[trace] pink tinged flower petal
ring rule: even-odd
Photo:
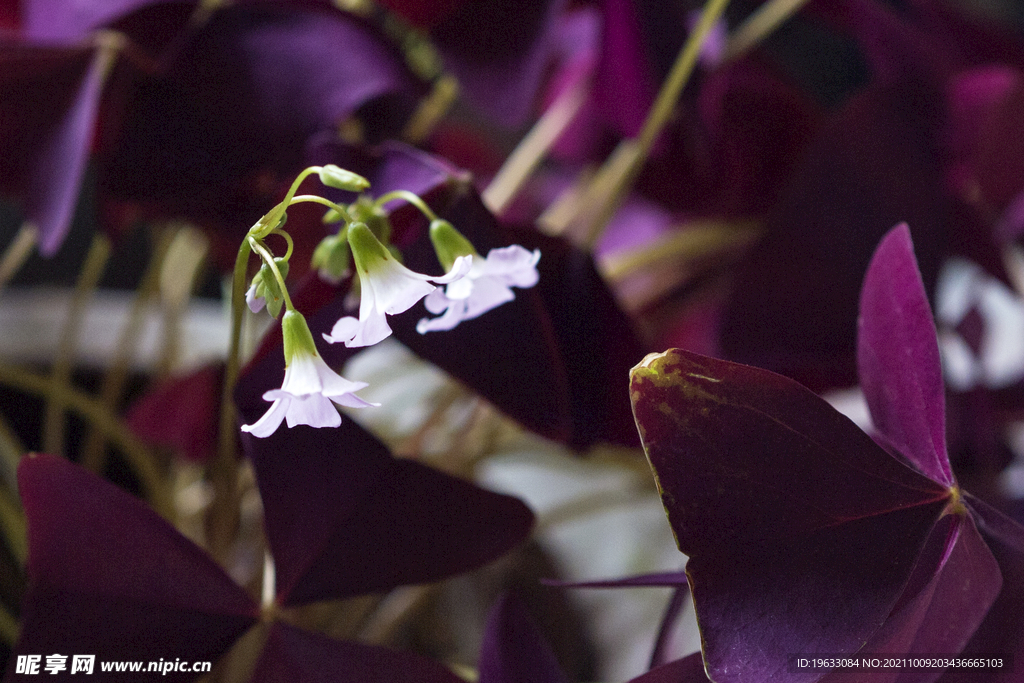
[[[858,366],[861,384],[871,412],[873,423],[886,441],[923,473],[935,481],[950,486],[955,482],[947,456],[945,438],[945,397],[935,325],[915,258],[908,226],[901,224],[893,229],[883,238],[868,268],[861,295],[858,343]]]
[[[289,428],[299,425],[306,425],[317,428],[328,427],[338,427],[341,423],[341,418],[332,401],[319,394],[287,399],[286,421]]]
[[[362,293],[358,320],[352,317],[342,318],[335,324],[330,335],[323,335],[326,340],[333,343],[342,342],[349,347],[369,346],[375,344],[389,336],[392,332],[385,315],[403,313],[437,288],[428,281],[444,284],[450,283],[466,276],[472,265],[472,257],[458,257],[448,273],[440,277],[433,277],[414,272],[389,256],[371,272],[361,272]]]
[[[284,419],[288,408],[289,395],[279,391],[274,392],[266,392],[263,397],[268,400],[272,400],[271,394],[276,394],[280,393],[284,396],[275,400],[263,416],[253,424],[248,424],[241,427],[241,431],[250,433],[259,438],[265,438],[276,431]]]
[[[541,255],[539,250],[530,251],[519,245],[510,246],[491,250],[488,254],[482,269],[486,275],[503,278],[506,284],[520,288],[528,288],[533,286],[539,281],[539,275],[536,267]]]
[[[61,458],[41,454],[25,457],[18,467],[19,489],[28,521],[28,591],[24,602],[20,635],[15,654],[66,653],[93,653],[100,660],[156,660],[169,654],[190,660],[214,660],[257,620],[258,606],[211,558],[140,501],[111,484]],[[163,680],[158,676],[142,674],[137,680]]]
[[[529,251],[517,244],[507,247],[492,249],[484,260],[476,260],[466,277],[447,286],[443,295],[436,291],[429,296],[426,304],[429,311],[433,313],[445,312],[440,318],[419,320],[417,331],[421,334],[431,331],[450,330],[462,321],[472,319],[516,298],[511,286],[523,288],[534,286],[540,278],[535,266],[540,258],[540,250]]]
[[[271,390],[264,393],[264,399],[273,402],[267,412],[254,424],[242,426],[242,430],[261,438],[271,435],[285,420],[290,428],[300,424],[315,427],[338,427],[341,423],[341,417],[333,404],[359,408],[377,405],[357,397],[352,393],[367,386],[365,382],[352,382],[335,373],[318,354],[313,356],[297,353],[287,367],[281,389]]]
[[[247,304],[250,310],[254,313],[260,312],[266,306],[266,301],[264,297],[257,297],[255,293],[256,291],[256,285],[252,284],[246,291],[245,298]]]

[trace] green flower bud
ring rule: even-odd
[[[250,299],[250,307],[254,306],[254,301],[260,299],[265,302],[268,313],[277,318],[280,314],[284,299],[279,282],[268,265],[263,264],[251,281],[248,299]],[[289,263],[280,257],[274,259],[282,278],[286,278],[289,271]]]
[[[430,223],[429,235],[439,261],[445,271],[450,271],[458,257],[470,255],[478,257],[478,253],[470,241],[457,231],[451,223],[443,219],[436,219]]]
[[[365,178],[357,174],[339,167],[333,164],[328,164],[320,168],[319,175],[321,182],[326,186],[352,192],[362,192],[370,187],[369,181]]]
[[[337,283],[349,274],[351,262],[351,252],[347,237],[347,229],[343,229],[338,234],[327,237],[316,247],[311,260],[311,266],[319,271],[321,277],[331,282]]]

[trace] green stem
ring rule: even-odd
[[[0,292],[5,287],[32,253],[38,241],[38,230],[30,223],[26,222],[22,225],[14,239],[4,251],[0,261]]]
[[[282,230],[275,230],[270,234],[281,236],[286,242],[286,252],[283,258],[285,262],[289,261],[294,251],[294,244],[293,240],[288,233]]]
[[[730,36],[724,51],[723,60],[728,61],[733,61],[761,42],[771,33],[806,4],[807,0],[769,0],[752,13]]]
[[[214,496],[210,512],[210,549],[213,556],[224,559],[232,534],[237,525],[238,509],[238,493],[236,468],[237,426],[233,393],[240,369],[240,353],[241,335],[245,304],[244,294],[246,287],[247,264],[251,251],[250,241],[248,237],[240,245],[233,272],[231,290],[231,318],[230,339],[226,361],[220,411],[218,451],[209,468],[209,478],[214,491]]]
[[[375,200],[374,206],[378,208],[391,201],[396,200],[404,200],[411,204],[421,211],[428,220],[433,221],[438,219],[437,215],[430,208],[420,197],[408,190],[394,190],[383,195]]]
[[[145,498],[150,501],[155,510],[165,518],[174,520],[174,509],[170,493],[163,484],[163,478],[157,469],[146,446],[127,430],[117,417],[109,412],[98,400],[68,386],[55,386],[55,379],[0,363],[0,382],[15,389],[36,395],[51,396],[59,393],[63,405],[84,418],[107,436],[123,453],[139,479]]]
[[[74,352],[84,317],[86,305],[96,288],[110,255],[111,248],[109,240],[98,232],[94,237],[79,275],[52,369],[53,386],[55,393],[48,397],[44,422],[43,445],[44,450],[55,455],[63,455],[65,450],[64,435],[65,430],[63,392],[56,391],[65,387],[70,388]]]
[[[313,173],[318,173],[323,168],[319,166],[310,166],[299,173],[281,202],[274,207],[250,229],[249,235],[261,240],[277,228],[287,208],[290,204],[302,182]]]
[[[254,238],[248,238],[251,247],[261,258],[265,264],[269,267],[278,283],[284,302],[286,309],[290,311],[295,309],[294,308],[283,277],[272,254],[264,245]]]
[[[587,192],[587,199],[583,204],[583,216],[576,217],[583,230],[585,246],[592,247],[632,186],[659,135],[673,116],[678,100],[696,65],[700,50],[711,30],[726,8],[729,0],[708,0],[697,25],[684,44],[649,113],[640,132],[633,140],[625,140],[600,170]]]
[[[158,293],[160,272],[169,247],[172,235],[169,231],[162,231],[158,236],[153,255],[133,300],[126,324],[122,330],[111,363],[102,380],[100,392],[100,401],[110,411],[115,412],[129,375],[129,367],[141,337],[141,332],[149,306]],[[97,473],[103,472],[106,462],[106,441],[94,427],[89,430],[79,461],[86,468]]]
[[[289,205],[292,205],[305,202],[311,202],[321,204],[338,212],[346,223],[352,222],[352,218],[348,213],[346,208],[322,197],[315,195],[299,195],[290,200]]]

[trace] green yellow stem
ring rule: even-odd
[[[327,199],[316,195],[299,195],[290,200],[290,205],[307,202],[321,204],[338,212],[346,223],[353,221],[346,208]]]
[[[52,395],[48,396],[44,423],[43,444],[44,450],[55,455],[64,455],[64,409],[70,386],[74,353],[84,316],[86,305],[96,288],[110,255],[111,248],[109,240],[98,232],[94,237],[79,276],[52,369]]]
[[[411,204],[421,211],[428,220],[433,221],[438,219],[437,215],[430,208],[419,196],[407,190],[394,190],[383,195],[375,200],[374,205],[379,208],[384,206],[388,202],[396,200],[404,200]]]
[[[280,288],[286,309],[290,311],[295,309],[294,308],[283,277],[271,252],[259,241],[254,238],[248,238],[251,247],[261,258],[264,263],[272,272]]]
[[[241,336],[245,304],[245,294],[248,259],[251,253],[250,239],[246,238],[240,245],[232,276],[230,308],[231,312],[230,340],[225,365],[224,381],[221,400],[217,455],[210,464],[208,474],[214,495],[210,510],[211,519],[209,544],[212,555],[221,559],[225,557],[233,531],[237,527],[239,493],[237,484],[236,455],[238,425],[235,412],[233,391],[240,370]]]
[[[732,33],[726,45],[723,57],[725,61],[732,61],[740,57],[761,42],[769,35],[807,3],[808,0],[769,0],[754,12]]]
[[[0,292],[5,287],[32,253],[38,241],[38,230],[30,223],[26,222],[22,225],[14,239],[6,248],[0,261]]]
[[[52,396],[59,388],[63,404],[69,409],[95,425],[121,451],[139,479],[145,498],[150,501],[155,510],[168,519],[174,519],[174,509],[170,493],[164,485],[164,480],[156,467],[147,447],[125,428],[118,418],[109,411],[97,400],[84,393],[67,386],[56,388],[54,378],[40,375],[20,368],[0,364],[0,382],[17,390],[41,396]]]
[[[582,202],[582,212],[571,221],[578,225],[584,246],[592,247],[600,237],[606,225],[632,187],[639,172],[648,157],[658,136],[673,116],[678,100],[696,65],[701,47],[726,8],[729,0],[708,0],[698,23],[685,42],[668,76],[662,86],[639,134],[633,139],[624,141],[597,173]]]
[[[101,403],[111,412],[115,412],[128,377],[130,363],[140,339],[146,313],[159,290],[161,268],[171,242],[172,235],[170,231],[163,231],[158,237],[153,255],[133,300],[126,325],[122,330],[110,365],[103,378],[99,394]],[[87,436],[79,461],[86,468],[98,473],[103,471],[106,459],[105,449],[106,443],[99,431],[91,427]]]

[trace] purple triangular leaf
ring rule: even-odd
[[[124,126],[100,164],[99,182],[106,201],[125,203],[157,216],[184,216],[229,235],[236,248],[246,229],[279,199],[277,181],[289,182],[304,165],[307,142],[320,133],[336,131],[338,124],[372,103],[380,104],[366,122],[368,137],[396,135],[425,88],[407,68],[402,52],[379,30],[354,15],[321,3],[247,2],[218,8],[203,26],[189,34],[159,77],[140,82],[124,115]]]
[[[666,663],[669,649],[674,628],[682,611],[686,604],[689,593],[688,586],[675,587],[661,620],[650,659],[650,669]]]
[[[951,496],[948,489],[902,464],[820,398],[790,379],[762,370],[675,350],[649,357],[632,372],[631,390],[637,422],[681,550],[690,557],[687,568],[710,673],[717,681],[814,681],[815,675],[788,671],[787,656],[803,652],[853,653],[875,632],[896,605],[930,531]]]
[[[565,0],[531,0],[510,4],[501,0],[478,0],[463,5],[431,30],[431,34],[443,57],[446,66],[458,79],[470,102],[502,125],[512,127],[522,125],[531,113],[552,49],[552,34],[557,16],[565,4]]]
[[[640,575],[616,579],[589,581],[569,581],[546,579],[541,580],[545,585],[569,588],[612,588],[635,587],[669,587],[678,588],[687,584],[687,579],[685,573],[681,572],[668,572]]]
[[[328,680],[334,683],[463,683],[461,679],[436,662],[414,654],[360,643],[335,641],[324,636],[300,630],[278,621],[272,627],[265,647],[256,667],[251,683],[321,683]]]
[[[22,613],[21,637],[14,651],[19,654],[95,654],[98,661],[171,659],[213,660],[257,620],[257,605],[213,560],[142,503],[115,486],[62,459],[46,455],[30,455],[19,465],[19,487],[27,518],[29,551],[27,570],[29,585]],[[162,680],[157,673],[140,680]]]
[[[766,222],[764,237],[741,266],[722,324],[722,350],[729,358],[784,373],[816,389],[848,386],[856,382],[855,341],[858,298],[865,268],[881,237],[897,223],[905,220],[912,226],[925,283],[933,285],[945,243],[948,209],[936,131],[942,127],[936,116],[942,110],[941,93],[925,82],[903,82],[887,86],[874,85],[849,99],[807,146]]]
[[[61,244],[71,225],[88,156],[110,56],[100,48],[48,48],[7,44],[0,55],[0,110],[0,187],[21,199],[25,218],[38,229],[40,249],[45,256],[53,255]]]
[[[899,605],[861,651],[862,657],[875,657],[890,654],[926,656],[961,651],[984,618],[999,592],[1002,582],[999,567],[968,516],[946,515],[934,526]],[[905,669],[879,670],[872,675],[880,683],[927,683],[939,679],[944,669],[939,667],[923,668],[909,667]],[[824,677],[820,683],[857,683],[864,678],[864,670],[836,671]]]
[[[397,586],[434,581],[475,568],[504,554],[527,536],[532,525],[532,514],[518,499],[488,491],[415,462],[392,459],[386,447],[347,418],[339,428],[283,427],[267,438],[243,437],[243,445],[255,466],[265,509],[265,526],[276,564],[278,602],[289,605],[389,590]]]
[[[638,677],[632,679],[627,683],[705,683],[709,680],[705,672],[704,665],[701,652],[697,652],[683,658],[657,667]]]
[[[1018,522],[982,500],[964,491],[965,504],[972,513],[975,522],[981,531],[1018,553],[1024,553],[1024,527]]]
[[[935,481],[949,486],[954,484],[945,444],[945,398],[935,325],[914,255],[908,226],[901,224],[891,230],[882,240],[867,270],[861,294],[858,343],[858,366],[861,385],[871,412],[873,424],[887,441],[923,473]]]
[[[39,41],[73,43],[83,40],[95,29],[105,26],[135,11],[165,2],[165,0],[109,0],[105,2],[67,2],[63,0],[29,0],[22,4],[22,27],[25,37]],[[194,6],[199,3],[195,0],[171,0],[186,6]]]
[[[553,652],[519,598],[513,593],[506,593],[500,597],[488,616],[479,662],[479,683],[567,683],[567,679]]]

